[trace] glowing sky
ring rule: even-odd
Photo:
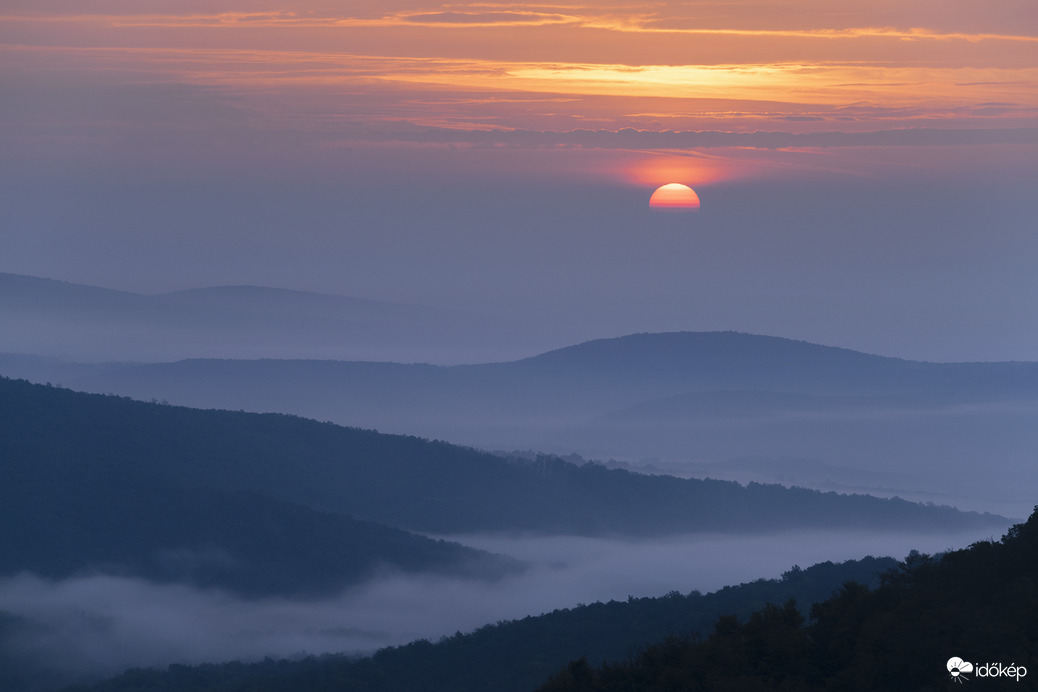
[[[587,329],[725,327],[813,336],[855,345],[852,332],[825,329],[818,294],[854,247],[856,282],[844,286],[843,304],[881,313],[922,287],[917,314],[939,314],[945,340],[968,298],[990,329],[989,301],[997,301],[1007,324],[1019,324],[1035,284],[1016,263],[1034,252],[1035,215],[1025,197],[1035,190],[1038,135],[1038,17],[1033,0],[710,0],[679,2],[438,3],[432,0],[334,2],[85,0],[7,0],[0,11],[0,69],[4,94],[0,130],[6,193],[0,270],[149,291],[230,282],[274,284],[400,300],[424,299],[465,308],[538,310],[561,294],[608,315],[660,313],[655,321],[600,321]],[[741,240],[715,247],[710,271],[749,272],[719,305],[690,309],[687,296],[717,287],[721,274],[682,275],[670,258],[690,248],[641,249],[641,271],[622,244],[630,231],[579,213],[597,193],[617,204],[627,192],[642,211],[653,188],[668,181],[690,184],[713,210],[717,232],[743,229]],[[754,302],[751,287],[783,279],[755,250],[774,259],[782,247],[797,284],[802,262],[817,270],[813,284],[791,288],[802,330]],[[863,198],[884,209],[873,225],[831,226]],[[826,212],[803,216],[819,184],[834,186]],[[499,279],[498,304],[474,299],[490,275]],[[492,224],[495,203],[504,215],[520,209],[527,220]],[[886,332],[918,322],[906,313],[881,327]],[[1011,338],[1026,338],[1038,359],[1038,334],[1016,330]],[[385,214],[381,196],[405,201]],[[587,274],[579,281],[570,276],[575,262]],[[724,215],[727,202],[749,216]]]
[[[21,83],[119,90],[132,100],[132,87],[182,91],[187,103],[173,113],[141,112],[154,104],[87,103],[24,126],[37,145],[101,147],[145,129],[149,140],[199,134],[202,148],[228,124],[215,112],[184,111],[200,100],[243,111],[232,125],[275,140],[294,135],[310,146],[434,144],[609,148],[660,151],[726,147],[796,147],[815,143],[809,135],[832,133],[825,146],[870,144],[854,134],[915,130],[896,144],[928,143],[934,129],[958,131],[944,141],[1031,143],[1038,100],[1038,16],[1029,0],[979,4],[960,0],[924,2],[786,2],[550,3],[305,2],[286,5],[272,2],[58,2],[41,11],[31,2],[7,2],[1,37],[7,76]],[[710,133],[705,139],[645,136],[666,131]],[[624,127],[644,135],[630,142],[612,141]]]

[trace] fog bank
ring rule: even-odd
[[[526,573],[490,583],[453,578],[386,575],[330,599],[307,601],[277,599],[243,600],[223,592],[103,575],[53,581],[26,574],[0,580],[0,610],[26,618],[33,624],[3,641],[3,656],[27,664],[46,660],[67,681],[83,675],[114,674],[127,667],[291,656],[302,653],[363,652],[420,638],[434,639],[490,623],[597,601],[697,590],[707,593],[729,584],[777,577],[794,565],[806,566],[827,560],[841,561],[869,555],[903,557],[912,549],[931,553],[965,546],[977,540],[998,539],[1001,535],[963,534],[886,534],[812,531],[741,537],[700,535],[648,541],[549,536],[466,535],[450,537],[475,547],[509,554],[533,563]]]

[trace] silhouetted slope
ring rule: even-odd
[[[321,656],[298,661],[267,661],[250,664],[233,663],[195,666],[174,666],[162,671],[135,670],[89,688],[94,692],[173,690],[190,692],[262,689],[274,692],[292,690],[378,692],[484,692],[521,692],[530,690],[568,660],[582,656],[595,663],[626,658],[632,649],[673,634],[708,633],[718,616],[733,612],[747,614],[770,602],[795,598],[806,605],[827,598],[847,581],[878,585],[878,573],[897,564],[892,558],[869,558],[839,564],[825,563],[785,573],[781,579],[762,579],[704,595],[694,591],[686,596],[675,592],[659,598],[631,598],[624,602],[597,603],[485,626],[469,634],[459,633],[435,643],[419,641],[403,646],[386,648],[371,657],[353,661],[337,656]]]
[[[496,449],[533,449],[632,462],[655,458],[671,464],[789,457],[815,460],[856,472],[902,473],[922,480],[886,491],[951,504],[1025,514],[1031,501],[1022,490],[1038,483],[1038,468],[1031,462],[1038,451],[1038,363],[918,363],[784,339],[726,332],[645,334],[589,342],[514,362],[450,367],[393,363],[293,360],[194,360],[154,364],[95,364],[82,367],[0,355],[0,370],[90,391],[107,392],[198,407],[282,413]],[[963,482],[982,461],[986,474]]]
[[[227,589],[248,597],[330,595],[384,571],[427,572],[473,577],[497,577],[520,568],[518,562],[443,541],[437,541],[389,527],[293,505],[259,496],[218,490],[158,487],[96,473],[84,473],[4,484],[0,522],[6,528],[0,540],[0,575],[28,571],[52,579],[98,572]]]
[[[543,692],[679,689],[684,690],[811,690],[828,691],[901,690],[919,692],[948,689],[953,681],[944,663],[955,656],[973,664],[974,670],[962,675],[966,682],[981,682],[996,688],[1032,689],[1038,670],[1033,660],[1038,647],[1038,585],[1034,578],[1038,557],[1038,507],[1027,523],[1012,528],[1000,543],[984,542],[934,558],[916,555],[885,576],[883,585],[874,591],[855,583],[846,584],[837,595],[812,607],[809,626],[791,601],[782,606],[769,605],[741,623],[734,615],[720,618],[707,640],[674,638],[650,647],[626,663],[593,669],[586,660],[576,659],[539,689]],[[1025,666],[1025,677],[976,680],[980,665]]]
[[[188,439],[196,431],[162,423],[174,409],[107,397],[89,396],[0,379],[0,549],[0,575],[28,571],[52,578],[99,572],[227,588],[244,595],[314,595],[333,592],[371,576],[376,570],[428,571],[480,577],[500,575],[519,568],[518,562],[336,513],[318,511],[236,488],[229,476],[236,468],[212,469],[212,474],[192,474],[190,469],[219,465],[220,458],[211,454],[205,438]],[[237,449],[242,472],[248,472],[248,444]],[[293,475],[292,468],[283,468],[282,475]]]
[[[0,380],[0,455],[16,478],[49,478],[61,488],[68,478],[108,477],[140,487],[207,488],[256,494],[326,512],[335,512],[411,530],[439,533],[498,530],[522,530],[552,533],[645,535],[702,531],[760,531],[805,527],[922,528],[952,531],[974,526],[1005,526],[1004,518],[906,502],[761,485],[641,475],[590,464],[579,467],[556,458],[511,460],[443,443],[348,428],[283,415],[201,410],[143,403],[115,397],[84,394],[11,380]]]

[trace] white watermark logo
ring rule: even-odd
[[[952,680],[956,682],[961,683],[970,679],[968,674],[973,674],[978,678],[1007,678],[1014,679],[1018,682],[1027,675],[1027,668],[1012,663],[1007,666],[1001,663],[994,663],[974,664],[957,657],[951,657],[947,662],[946,666]]]
[[[947,668],[952,680],[959,683],[969,679],[966,674],[974,672],[973,664],[965,661],[958,657],[952,657],[947,662]]]

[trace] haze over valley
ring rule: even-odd
[[[595,340],[505,362],[452,365],[383,361],[310,359],[315,352],[364,350],[376,334],[387,354],[422,348],[429,357],[449,343],[420,340],[428,316],[369,306],[356,341],[348,335],[357,311],[351,302],[331,297],[241,287],[230,307],[225,291],[194,291],[191,306],[180,305],[177,319],[156,331],[154,318],[120,308],[76,310],[92,302],[97,289],[9,276],[4,315],[21,319],[22,328],[3,342],[10,349],[32,340],[45,341],[69,314],[78,314],[77,329],[96,335],[85,351],[76,352],[78,341],[54,341],[70,352],[63,358],[0,354],[0,367],[5,374],[82,390],[204,408],[287,413],[385,432],[414,435],[490,450],[571,455],[620,467],[685,476],[755,481],[910,499],[1021,518],[1029,515],[1038,469],[1031,461],[1038,450],[1038,363],[950,363],[920,362],[771,337],[736,333],[690,333],[642,334]],[[245,357],[154,362],[97,360],[93,355],[126,347],[128,334],[145,334],[166,349],[239,353]],[[254,344],[291,358],[253,360]],[[452,332],[451,341],[461,353],[470,331]],[[268,313],[262,308],[272,295],[285,295],[291,310],[276,300]],[[259,334],[286,334],[299,341],[265,340]],[[245,313],[254,331],[236,324]],[[302,319],[310,319],[310,332],[299,328]],[[227,329],[238,335],[238,341],[225,338]],[[183,343],[176,336],[190,324]],[[373,324],[393,324],[387,332]]]
[[[6,671],[29,690],[116,673],[127,667],[342,652],[360,653],[587,603],[700,591],[780,575],[794,565],[943,551],[998,536],[1027,509],[1038,420],[1038,363],[924,363],[760,335],[685,332],[635,335],[591,341],[513,361],[452,365],[346,360],[228,358],[117,362],[70,350],[71,357],[18,353],[0,354],[0,372],[11,378],[0,381],[3,450],[9,482],[4,487],[5,534],[0,589]],[[75,329],[96,335],[88,349],[115,349],[134,331],[160,342],[190,325],[189,349],[251,348],[200,317],[248,308],[259,332],[292,334],[299,322],[282,310],[261,311],[267,289],[236,289],[237,303],[229,309],[224,291],[196,291],[176,321],[151,335],[154,322],[125,311],[80,310],[96,289],[9,276],[4,308],[25,330],[5,343],[45,342],[65,318],[78,313]],[[353,311],[352,303],[292,294],[292,306],[332,329],[308,333],[307,349],[352,348],[329,315]],[[398,320],[400,350],[424,323]],[[63,665],[45,664],[61,650]]]
[[[1038,462],[1038,205],[1038,19],[1033,0],[766,0],[489,2],[276,0],[5,0],[0,22],[0,692],[630,692],[634,690],[935,690],[980,677],[1038,676]]]
[[[286,415],[192,409],[0,379],[0,446],[8,475],[1,503],[4,525],[19,528],[1,535],[0,626],[2,672],[24,689],[49,689],[61,683],[114,674],[127,667],[329,652],[359,653],[586,603],[714,589],[763,577],[776,578],[792,566],[919,550],[940,551],[1000,535],[1010,521],[1004,517],[894,500],[767,485],[650,476],[547,456],[497,456],[465,447],[338,426]],[[556,666],[580,650],[563,648],[554,652]]]

